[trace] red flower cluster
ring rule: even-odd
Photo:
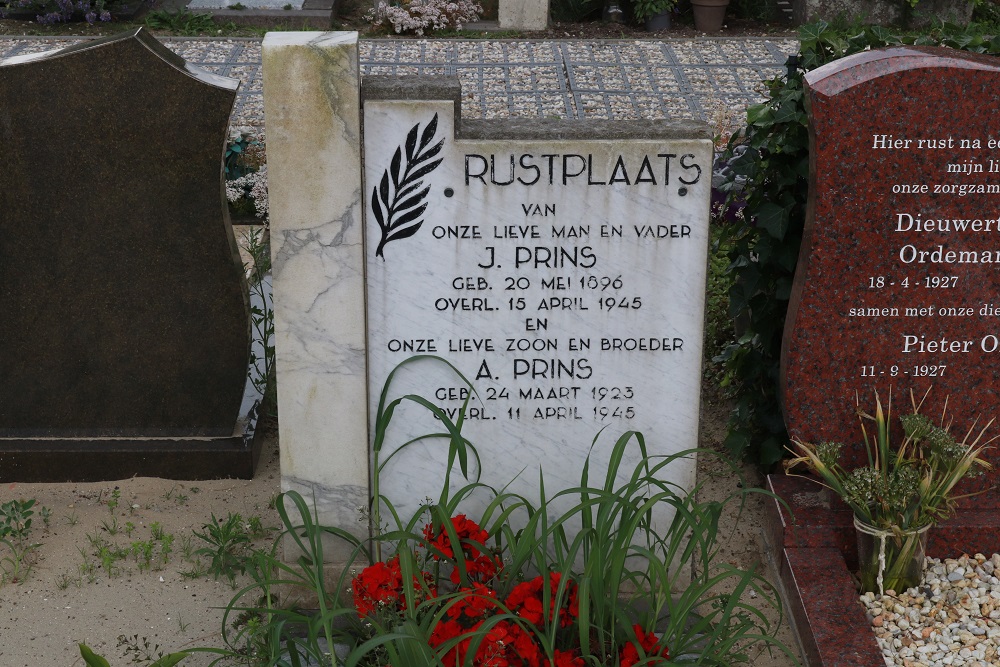
[[[357,576],[352,579],[353,603],[360,619],[382,609],[388,608],[399,613],[404,610],[405,600],[402,585],[402,576],[398,554],[386,563],[379,562],[367,567]],[[435,594],[429,575],[423,574],[432,598]],[[414,590],[421,591],[418,579],[414,577]]]
[[[475,667],[584,667],[578,652],[556,651],[552,660],[547,659],[532,635],[514,621],[505,619],[491,626],[479,645],[472,662]],[[466,635],[442,660],[447,667],[459,667],[465,662],[474,635],[490,617],[501,612],[493,590],[476,583],[472,589],[461,589],[468,594],[457,599],[446,611],[446,618],[434,630],[431,639],[432,646],[441,646],[450,640]],[[504,602],[507,609],[538,628],[544,623],[544,602],[542,594],[545,578],[540,576],[516,586]],[[577,586],[570,580],[564,592],[565,602],[558,610],[559,627],[566,627],[572,624],[578,616]],[[561,578],[559,573],[550,573],[548,577],[551,592],[549,616],[550,620],[556,617],[556,595]]]
[[[564,581],[560,573],[553,572],[516,585],[501,606],[489,583],[501,569],[501,559],[485,550],[488,533],[464,515],[458,515],[449,520],[459,543],[457,550],[444,526],[428,524],[424,527],[423,534],[430,558],[436,560],[456,560],[456,553],[461,553],[471,585],[459,588],[454,595],[442,599],[444,614],[433,630],[429,639],[430,646],[443,650],[442,662],[447,667],[464,667],[468,662],[474,667],[586,667],[579,650],[555,650],[549,659],[536,640],[535,628],[542,635],[547,624],[557,624],[559,628],[570,628],[579,616],[578,588],[573,580]],[[352,580],[354,604],[360,618],[383,610],[405,612],[405,599],[402,588],[403,579],[398,555],[386,563],[376,563],[366,568]],[[627,643],[619,653],[620,667],[634,667],[639,660],[640,646],[646,657],[655,656],[654,665],[669,659],[668,648],[660,645],[657,637],[635,624],[636,643]],[[431,596],[437,596],[433,576],[423,571],[424,586],[414,577],[415,590],[428,589]],[[451,580],[456,586],[461,585],[457,567],[452,571]],[[521,622],[508,617],[495,619],[506,610],[520,618]],[[547,615],[545,608],[546,581],[549,607]],[[557,599],[560,583],[564,584],[563,596]],[[474,643],[477,648],[469,661]]]
[[[398,555],[387,563],[379,562],[365,568],[359,575],[352,579],[353,602],[358,614],[362,618],[376,611],[383,606],[388,606],[394,609],[401,609],[402,603],[402,577],[400,569]]]
[[[468,579],[475,583],[484,583],[494,578],[501,567],[500,559],[484,551],[488,533],[473,521],[469,520],[464,513],[451,518],[450,522],[459,541]],[[432,558],[439,558],[437,551],[446,558],[455,559],[455,549],[444,526],[428,524],[423,529],[426,547],[431,550]],[[451,581],[456,585],[460,583],[460,574],[457,568],[451,572]]]
[[[506,601],[507,607],[514,613],[537,626],[541,626],[544,614],[544,601],[542,591],[543,577],[539,576],[530,581],[519,584],[513,589]],[[579,614],[577,588],[574,582],[569,581],[564,592],[564,603],[558,610],[560,627],[567,627],[575,621]],[[549,574],[550,604],[548,620],[552,622],[555,611],[555,602],[561,575],[554,572]]]
[[[633,629],[636,636],[636,640],[643,650],[647,657],[656,656],[663,660],[653,660],[645,664],[652,665],[659,664],[669,659],[669,651],[667,646],[659,647],[659,640],[654,633],[644,631],[640,625],[634,625]],[[620,654],[619,667],[631,667],[639,661],[639,654],[635,643],[630,642],[624,646]]]
[[[445,667],[463,667],[475,636],[489,618],[502,612],[494,591],[481,584],[475,584],[472,588],[461,589],[457,598],[449,603],[444,616],[432,632],[429,643],[436,648],[458,638],[462,639],[441,658]],[[508,621],[500,621],[490,626],[478,645],[472,664],[478,667],[520,667],[524,664],[518,655],[521,649],[538,650],[531,637],[515,624]]]

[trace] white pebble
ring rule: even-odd
[[[1000,574],[1000,553],[989,557],[978,554],[974,557],[963,556],[957,559],[926,559],[923,585],[898,595],[886,591],[885,597],[865,592],[860,599],[873,623],[877,642],[888,667],[986,667],[1000,664],[1000,580],[993,574]]]

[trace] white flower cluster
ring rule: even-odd
[[[256,212],[258,218],[266,218],[268,211],[267,173],[267,165],[263,164],[258,171],[249,173],[239,178],[226,181],[226,195],[229,202],[235,202],[245,196],[253,200]]]
[[[478,20],[483,12],[482,6],[473,0],[413,0],[405,1],[398,5],[391,5],[383,0],[378,4],[377,8],[369,11],[366,17],[373,25],[380,26],[386,22],[390,23],[397,34],[412,32],[417,35],[423,35],[425,30],[461,29],[465,23]]]

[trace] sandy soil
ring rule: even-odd
[[[157,644],[164,653],[195,646],[220,645],[222,609],[234,592],[229,583],[206,575],[190,578],[183,573],[196,569],[197,556],[184,554],[205,545],[191,534],[210,520],[213,513],[220,519],[232,511],[246,519],[259,516],[264,526],[278,526],[277,514],[268,506],[279,490],[276,424],[265,425],[266,442],[256,479],[185,482],[146,478],[97,483],[37,484],[6,484],[0,487],[0,502],[30,497],[51,511],[47,526],[36,513],[31,538],[41,545],[34,551],[31,570],[23,580],[0,587],[0,667],[60,667],[83,666],[76,643],[84,642],[109,659],[112,666],[129,664],[134,654],[123,654],[128,646],[119,646],[119,636],[138,639],[140,647],[146,640],[155,659]],[[719,532],[724,538],[723,559],[746,569],[761,561],[762,502],[752,503],[739,520],[727,515]],[[91,541],[97,539],[128,548],[131,542],[149,540],[154,521],[175,538],[166,563],[141,572],[135,557],[118,563],[110,574],[102,568]],[[698,468],[703,482],[702,500],[722,498],[734,491],[737,481],[718,464],[705,459]],[[723,439],[727,409],[724,403],[707,397],[703,400],[702,445],[714,447]],[[754,662],[760,667],[788,667],[793,663],[783,656],[763,655]],[[206,666],[211,658],[201,654],[181,663],[186,667]],[[786,622],[779,637],[788,644],[793,643]],[[744,469],[751,483],[760,482],[751,468]],[[116,487],[120,495],[117,507],[112,506]],[[124,535],[127,524],[132,523],[131,536]],[[7,555],[0,546],[0,559]]]

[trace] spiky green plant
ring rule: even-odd
[[[939,425],[920,412],[930,390],[918,401],[911,390],[912,413],[899,417],[904,436],[898,446],[893,447],[891,434],[892,402],[891,391],[885,406],[876,390],[874,415],[861,408],[860,395],[856,399],[867,465],[848,470],[841,465],[842,444],[829,442],[813,444],[794,438],[791,450],[796,456],[785,464],[789,471],[802,464],[819,476],[821,483],[837,493],[853,511],[860,532],[875,536],[881,544],[871,556],[879,562],[862,563],[862,583],[866,590],[900,590],[914,584],[909,562],[920,547],[920,539],[914,536],[948,517],[960,496],[953,495],[954,489],[962,479],[980,474],[992,466],[980,456],[995,438],[984,439],[986,432],[993,423],[992,419],[980,429],[976,419],[959,442],[951,433],[953,423],[948,414],[948,402],[946,398]]]
[[[928,394],[918,401],[911,391],[912,413],[900,417],[904,437],[897,448],[891,444],[891,393],[885,406],[876,390],[874,415],[863,410],[857,397],[858,413],[868,465],[847,471],[840,464],[843,444],[826,442],[815,445],[796,438],[791,451],[797,456],[786,463],[789,470],[803,463],[845,501],[859,520],[874,528],[915,530],[948,518],[958,497],[952,495],[954,488],[963,478],[978,475],[992,466],[980,456],[996,436],[984,441],[985,433],[993,423],[992,419],[977,432],[978,418],[959,442],[950,432],[953,424],[947,413],[947,400],[938,426],[919,412]]]
[[[213,649],[222,661],[234,659],[257,665],[417,665],[432,667],[480,665],[477,651],[505,646],[494,637],[501,632],[526,633],[544,661],[551,663],[573,650],[588,667],[616,667],[622,647],[632,644],[640,665],[666,664],[659,650],[667,648],[676,664],[735,665],[751,661],[757,652],[775,649],[792,656],[777,640],[761,606],[781,607],[774,590],[756,568],[744,570],[717,560],[719,519],[728,504],[741,505],[754,490],[742,488],[723,502],[697,502],[697,493],[664,479],[669,465],[695,454],[693,450],[662,457],[647,455],[644,436],[628,431],[614,442],[606,474],[592,481],[589,462],[583,467],[579,486],[548,495],[543,472],[539,471],[537,500],[488,488],[467,473],[478,468],[476,448],[462,435],[462,423],[419,395],[409,395],[390,401],[383,389],[375,426],[373,499],[366,512],[372,523],[372,538],[364,541],[342,529],[322,526],[301,495],[288,491],[276,505],[285,530],[270,551],[258,551],[246,568],[253,581],[237,593],[225,613],[225,648]],[[382,449],[390,419],[402,400],[421,404],[440,420],[442,432],[412,441],[443,440],[447,460],[469,483],[453,491],[445,478],[441,495],[409,516],[401,515],[380,492],[377,477],[384,464]],[[366,571],[391,564],[397,575],[390,594],[364,613],[352,588],[362,588]],[[460,605],[488,605],[492,612],[479,624],[443,641],[434,635]],[[540,620],[530,621],[508,606],[513,590],[541,577],[551,579],[539,592]],[[491,498],[478,518],[476,538],[460,536],[454,523],[466,498],[486,492]],[[333,582],[324,568],[324,551],[339,540],[350,562]],[[466,552],[489,557],[497,567],[485,580],[472,578],[478,563]],[[638,446],[642,459],[628,475],[620,476],[627,450]],[[279,603],[278,591],[287,599],[310,600],[311,614]],[[670,525],[655,525],[653,509],[668,506],[674,511]],[[279,558],[282,544],[285,552],[299,554],[293,563]],[[573,621],[564,625],[562,610],[572,606]],[[436,540],[464,548],[438,549]],[[645,653],[651,637],[657,652]]]

